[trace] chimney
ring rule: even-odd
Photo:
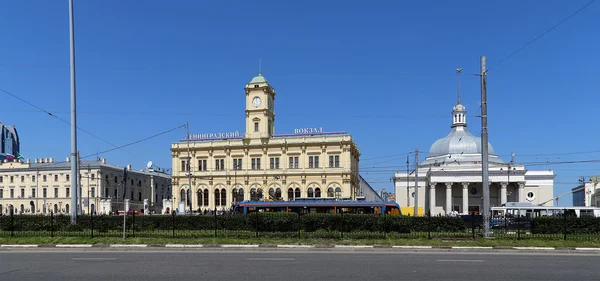
[[[38,159],[36,158],[34,158],[34,163],[38,164],[36,163],[38,163]]]
[[[70,163],[70,157],[67,157],[66,160],[67,163]]]
[[[101,158],[101,162],[102,164],[106,164],[106,158]]]
[[[127,166],[127,170],[132,170],[132,168],[131,164],[128,164]]]
[[[28,164],[30,163],[30,159],[28,158],[26,161],[27,165]]]
[[[54,163],[54,159],[52,156],[50,159],[49,157],[50,163]]]
[[[48,158],[44,158],[44,163],[48,163],[49,162]]]

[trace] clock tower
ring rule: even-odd
[[[246,131],[244,135],[244,139],[267,139],[272,137],[274,133],[274,119],[275,121],[274,108],[275,90],[271,87],[265,78],[260,72],[257,77],[256,75],[245,87],[246,99]]]

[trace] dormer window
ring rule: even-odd
[[[259,88],[259,85],[254,85],[254,88]]]

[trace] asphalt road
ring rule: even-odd
[[[0,251],[0,280],[36,280],[80,281],[91,280],[174,280],[178,281],[197,280],[284,280],[288,281],[305,280],[487,280],[599,280],[600,255],[552,254],[485,253],[403,252],[331,252],[297,251],[186,251],[116,251]]]

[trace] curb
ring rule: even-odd
[[[204,248],[223,248],[234,249],[263,248],[273,249],[277,248],[284,249],[387,249],[410,250],[457,250],[455,251],[473,250],[516,251],[571,251],[592,253],[596,253],[600,254],[600,248],[582,247],[523,247],[501,246],[437,246],[379,245],[339,245],[319,244],[315,245],[269,244],[155,244],[59,244],[5,244],[0,246],[3,249],[12,249],[37,248],[41,249],[50,248],[144,248],[195,249]]]
[[[54,246],[57,248],[90,248],[94,246],[91,244],[58,244]]]
[[[146,244],[110,244],[109,247],[112,248],[145,248],[149,246]]]

